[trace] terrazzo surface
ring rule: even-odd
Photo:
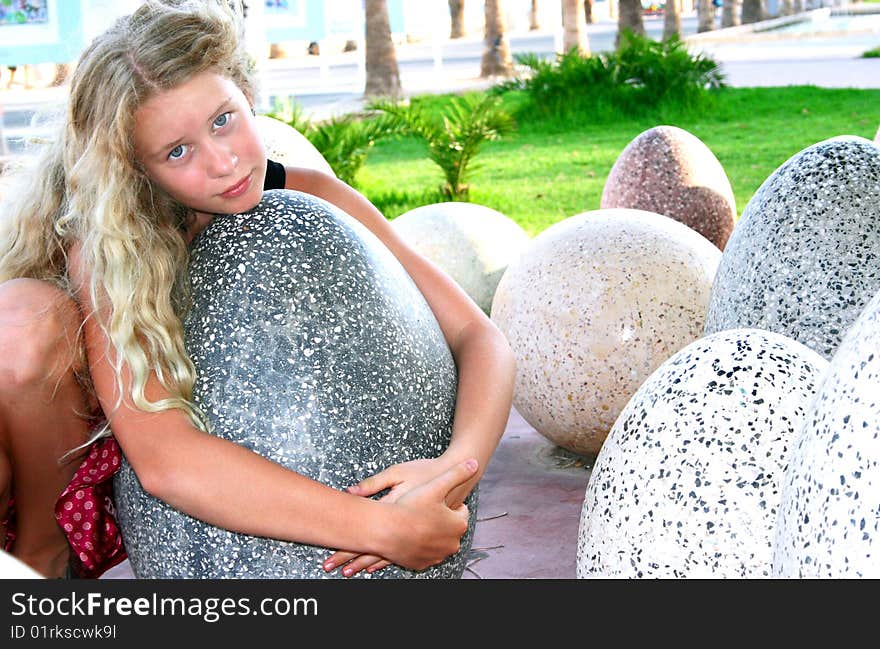
[[[792,156],[766,179],[746,206],[726,246],[715,279],[706,315],[705,334],[738,327],[757,327],[790,336],[830,359],[840,344],[843,334],[880,287],[880,200],[880,150],[868,140],[850,135],[815,143]]]
[[[709,148],[697,137],[685,130],[674,126],[662,125],[644,131],[628,144],[614,163],[604,186],[600,208],[632,208],[665,215],[692,228],[723,250],[734,227],[736,216],[735,198],[728,178],[721,164]]]
[[[471,548],[462,579],[574,579],[576,575],[576,553],[579,517],[590,472],[591,458],[571,455],[550,442],[529,425],[515,409],[511,409],[504,435],[480,482],[480,504]],[[104,574],[103,579],[131,579],[135,577],[127,560]]]
[[[321,200],[294,191],[266,191],[260,204],[246,214],[219,217],[193,242],[191,254],[192,305],[184,324],[186,347],[197,372],[192,398],[211,422],[213,433],[339,491],[394,464],[441,455],[451,436],[457,381],[454,360],[427,303],[395,257],[359,222]],[[135,575],[152,578],[321,578],[329,576],[321,567],[327,549],[236,533],[206,524],[145,493],[127,461],[114,480],[118,517]],[[468,500],[472,524],[462,540],[462,551],[426,571],[409,571],[395,566],[381,572],[383,578],[456,578],[462,573],[477,511],[475,491]]]

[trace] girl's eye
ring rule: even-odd
[[[170,152],[168,156],[169,160],[178,160],[182,158],[186,153],[186,149],[185,145],[176,145]]]
[[[230,115],[228,112],[220,115],[214,120],[213,125],[216,128],[220,128],[226,125],[230,119]]]

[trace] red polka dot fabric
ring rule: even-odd
[[[121,534],[117,524],[112,496],[112,477],[119,469],[122,457],[121,451],[115,439],[108,437],[99,440],[93,444],[87,457],[80,466],[67,487],[56,502],[55,511],[56,519],[67,537],[71,550],[71,564],[78,576],[85,578],[94,578],[125,559],[126,555]]]

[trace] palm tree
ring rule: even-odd
[[[390,25],[386,0],[365,0],[365,10],[366,14],[365,33],[366,79],[365,96],[375,96],[398,97],[401,93],[401,86],[398,67],[394,45],[391,38]]]
[[[563,51],[567,53],[576,48],[579,54],[583,56],[589,56],[590,52],[589,44],[586,29],[585,12],[582,0],[563,0],[562,5],[562,18],[564,34],[563,37]]]
[[[698,23],[697,32],[703,32],[714,30],[715,14],[715,7],[711,0],[698,0],[697,10],[698,16]]]
[[[540,29],[540,24],[538,20],[538,11],[537,9],[538,5],[537,0],[531,0],[530,7],[530,25],[529,27],[530,31],[534,31]]]
[[[485,0],[485,27],[484,50],[481,62],[481,77],[502,76],[513,76],[513,62],[506,30],[506,22],[503,10],[504,0]]]
[[[740,0],[723,0],[721,24],[722,28],[740,25]]]
[[[451,25],[450,38],[454,39],[463,37],[465,32],[464,27],[464,0],[448,0],[451,20]]]
[[[764,19],[766,12],[764,5],[764,0],[743,0],[742,7],[742,13],[741,22],[744,24],[754,23]]]
[[[664,12],[664,22],[663,39],[666,40],[674,36],[681,37],[681,0],[666,0]]]
[[[593,4],[593,0],[584,0],[585,19],[587,24],[594,24],[594,19],[592,13]]]
[[[620,35],[625,29],[642,36],[646,35],[642,17],[642,9],[641,0],[619,0],[618,7],[619,16],[618,21],[618,34],[616,38],[616,44],[620,43]]]

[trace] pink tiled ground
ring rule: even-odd
[[[575,577],[577,536],[580,514],[589,473],[585,463],[589,460],[575,456],[559,448],[537,433],[516,411],[512,410],[503,438],[481,481],[476,532],[464,579],[528,579],[532,578],[567,579]],[[133,578],[130,566],[127,561],[105,573],[104,579]]]
[[[562,450],[535,431],[514,409],[511,413],[504,436],[481,481],[477,524],[470,561],[464,575],[466,579],[530,578],[575,579],[578,525],[592,458],[582,458]]]

